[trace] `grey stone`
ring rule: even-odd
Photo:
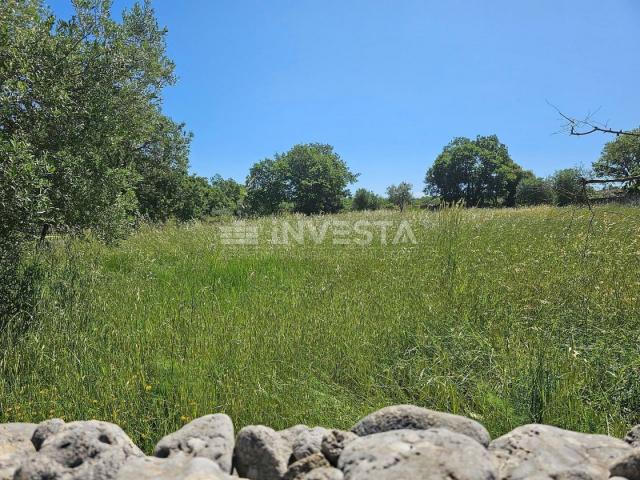
[[[632,447],[636,448],[640,448],[640,425],[636,425],[628,432],[624,439],[625,442],[629,443]]]
[[[39,450],[46,439],[52,435],[53,435],[61,430],[65,424],[64,420],[57,418],[44,421],[38,424],[32,436],[31,440],[36,450]]]
[[[293,444],[300,434],[306,432],[311,428],[305,425],[299,424],[277,432],[283,440],[284,439],[293,449]]]
[[[609,471],[611,476],[625,477],[629,480],[640,480],[640,448],[637,448],[615,460],[610,466]]]
[[[234,465],[239,475],[252,480],[280,480],[287,470],[289,459],[292,455],[292,447],[290,442],[279,433],[266,426],[259,425],[255,426],[247,426],[240,430],[237,436],[234,452]]]
[[[498,476],[497,471],[487,450],[479,443],[468,436],[442,428],[434,428],[427,430],[417,430],[411,429],[395,430],[372,434],[355,439],[346,446],[340,457],[338,466],[343,471],[345,480],[412,480],[416,479],[433,480],[496,480]]]
[[[231,480],[234,478],[221,470],[217,463],[205,457],[194,457],[184,454],[172,454],[170,458],[146,457],[135,458],[127,462],[119,471],[116,480]]]
[[[489,445],[490,437],[488,432],[480,423],[465,417],[431,410],[411,405],[397,405],[387,407],[372,413],[360,420],[352,429],[355,434],[362,436],[394,430],[407,429],[425,430],[432,428],[445,428],[454,432],[469,436],[485,446]]]
[[[43,441],[38,451],[29,455],[15,472],[14,480],[107,480],[115,478],[118,471],[130,458],[144,455],[118,426],[106,422],[96,421],[78,421],[61,425],[57,432],[47,436]]]
[[[529,479],[534,478],[538,480],[579,479],[583,480],[609,478],[608,466],[611,462],[631,450],[630,446],[622,440],[603,435],[578,433],[546,425],[531,424],[519,427],[514,430],[491,442],[489,448],[499,468],[501,478],[512,480]]]
[[[283,480],[302,480],[304,475],[315,469],[323,467],[330,467],[329,463],[321,453],[316,452],[301,459],[291,464],[283,477]]]
[[[293,456],[295,460],[299,460],[315,453],[319,453],[321,450],[321,446],[323,438],[328,432],[328,430],[322,427],[315,427],[301,430],[295,438],[292,443]]]
[[[344,476],[341,470],[331,467],[322,467],[313,470],[302,477],[302,480],[343,480]]]
[[[327,432],[324,436],[321,443],[321,452],[333,466],[337,466],[339,458],[345,446],[358,437],[357,435],[351,432],[334,429]]]
[[[31,442],[31,438],[36,427],[36,424],[28,423],[8,423],[6,424],[0,424],[0,480],[8,480],[12,479],[15,471],[26,456],[35,451]]]
[[[227,473],[231,472],[234,443],[234,428],[231,418],[224,414],[213,414],[198,418],[187,424],[177,431],[166,436],[159,441],[154,450],[154,455],[163,459],[180,453],[184,453],[193,457],[202,457],[207,458],[217,463],[221,470]]]

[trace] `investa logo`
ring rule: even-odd
[[[418,244],[410,223],[406,220],[399,222],[380,220],[359,220],[355,221],[337,220],[312,221],[303,219],[293,221],[282,219],[274,219],[271,226],[270,233],[266,233],[263,238],[271,245],[290,245],[294,244],[303,245],[309,242],[316,245],[326,244],[329,240],[332,245],[356,245],[365,247],[375,243],[381,245]],[[260,243],[260,231],[257,225],[244,222],[238,222],[220,227],[220,239],[222,244],[233,245],[256,245]]]
[[[394,222],[380,220],[376,221],[366,220],[359,220],[352,222],[345,220],[328,220],[320,222],[315,222],[300,220],[294,223],[285,220],[283,221],[275,221],[271,233],[270,243],[276,245],[287,245],[293,243],[301,245],[309,241],[317,245],[325,243],[328,236],[333,245],[351,245],[368,246],[375,242],[385,245],[390,243],[394,245],[405,243],[417,244],[416,238],[408,221],[403,221],[396,225]]]

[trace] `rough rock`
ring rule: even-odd
[[[480,444],[468,436],[441,427],[427,430],[403,429],[372,434],[355,439],[346,446],[340,457],[338,466],[343,471],[345,480],[407,480],[411,479],[432,480],[496,480],[498,476],[497,471],[487,450]]]
[[[535,478],[540,480],[577,479],[581,480],[608,478],[608,467],[611,462],[631,450],[630,446],[621,440],[603,435],[586,434],[569,431],[546,425],[531,424],[519,427],[514,430],[491,442],[489,449],[496,460],[502,479],[517,480]]]
[[[316,452],[301,459],[291,464],[283,477],[283,480],[302,480],[306,474],[317,468],[330,467],[329,463],[321,453]]]
[[[29,455],[15,472],[14,480],[106,480],[115,478],[118,471],[130,458],[144,455],[118,426],[106,422],[96,421],[79,421],[60,425],[58,431],[45,437],[38,451]]]
[[[258,425],[256,426],[247,426],[240,430],[237,436],[234,452],[234,465],[239,475],[252,480],[280,480],[287,470],[289,459],[292,455],[292,446],[289,440],[269,427]]]
[[[187,424],[177,431],[166,436],[159,441],[154,450],[154,456],[161,458],[166,458],[181,453],[194,457],[202,457],[207,458],[217,463],[221,470],[227,473],[231,472],[234,446],[234,428],[231,418],[224,414],[213,414],[198,418]]]
[[[217,463],[205,457],[193,457],[186,454],[173,454],[169,458],[147,457],[134,458],[126,463],[119,471],[116,480],[230,480],[234,478],[221,470]]]
[[[322,427],[315,427],[301,430],[292,442],[292,446],[293,456],[295,460],[299,460],[315,453],[319,453],[321,450],[321,446],[323,438],[329,431]]]
[[[625,442],[629,443],[632,447],[636,448],[640,448],[640,425],[636,425],[628,432],[624,439]]]
[[[15,471],[26,456],[35,451],[31,442],[31,438],[36,427],[36,424],[28,423],[10,423],[6,424],[0,424],[0,480],[11,480]]]
[[[345,446],[358,437],[357,435],[351,432],[334,429],[327,432],[323,437],[321,444],[321,452],[333,466],[337,466],[339,458]]]
[[[322,467],[313,470],[302,477],[302,480],[343,480],[344,476],[341,470],[331,467]]]
[[[352,429],[355,434],[362,436],[394,430],[409,429],[424,430],[434,428],[445,428],[454,432],[469,436],[485,446],[489,445],[490,437],[488,431],[479,423],[471,419],[457,415],[435,411],[411,405],[397,405],[384,408],[370,414],[359,421]]]
[[[299,424],[277,432],[283,440],[285,440],[293,449],[293,445],[298,436],[311,429],[305,425]]]
[[[62,419],[55,418],[48,420],[44,421],[38,424],[32,436],[31,441],[36,450],[39,450],[46,439],[51,436],[60,431],[64,427],[65,423]]]
[[[625,477],[629,480],[640,480],[640,448],[637,448],[617,459],[610,465],[609,471],[611,476]]]

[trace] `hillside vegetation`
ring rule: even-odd
[[[403,214],[386,211],[338,214],[333,216],[264,218],[241,224],[267,232],[257,245],[223,245],[220,232],[233,221],[143,227],[117,247],[96,241],[53,239],[43,255],[44,277],[32,323],[11,325],[0,341],[0,421],[40,421],[54,416],[71,420],[97,418],[119,423],[147,451],[159,436],[202,414],[226,411],[241,425],[260,422],[280,428],[299,422],[347,427],[371,410],[388,404],[411,403],[479,418],[495,436],[526,422],[543,422],[581,431],[623,434],[629,425],[640,423],[639,339],[640,323],[640,215],[637,209],[608,206],[595,209],[540,207],[525,209],[447,209],[437,212],[407,211]],[[295,225],[300,219],[318,226],[327,221],[408,221],[417,241],[383,245],[376,235],[370,245],[335,245],[331,233],[322,241],[272,245],[268,231],[283,220]]]

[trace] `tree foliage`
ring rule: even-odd
[[[36,0],[12,0],[4,5],[0,23],[0,77],[3,87],[0,103],[0,134],[6,149],[18,144],[31,155],[25,162],[41,165],[46,173],[37,180],[46,183],[46,207],[39,220],[75,230],[90,228],[101,237],[109,239],[122,235],[140,211],[154,219],[164,219],[177,208],[180,183],[187,175],[190,136],[184,128],[161,113],[162,89],[174,83],[173,64],[166,55],[165,30],[159,27],[149,3],[139,4],[124,12],[120,24],[111,18],[110,2],[103,0],[80,0],[75,3],[75,15],[69,20],[57,20]]]
[[[405,207],[413,200],[412,188],[413,188],[412,184],[406,182],[402,182],[397,185],[392,185],[387,188],[387,194],[389,202],[399,207],[401,212],[404,211]]]
[[[602,152],[600,159],[593,164],[593,168],[595,173],[600,176],[610,178],[622,178],[640,175],[640,129],[632,131],[639,135],[621,135],[614,140],[606,144]],[[640,181],[636,180],[626,182],[626,187],[637,192],[640,188]]]
[[[112,18],[109,0],[75,0],[75,14],[68,20],[56,19],[39,0],[6,0],[0,7],[0,193],[1,211],[0,278],[18,275],[25,241],[36,237],[44,225],[53,225],[59,229],[78,232],[90,229],[95,236],[110,241],[125,235],[140,213],[154,220],[195,214],[194,209],[186,208],[184,195],[194,193],[188,171],[188,158],[191,135],[161,111],[163,89],[175,82],[173,64],[166,54],[166,30],[159,27],[149,2],[138,4],[124,12],[119,22]],[[0,305],[7,300],[9,293],[0,291]]]
[[[253,214],[270,214],[288,210],[308,214],[337,212],[342,208],[343,202],[348,193],[346,187],[358,177],[351,172],[345,163],[330,145],[317,143],[295,145],[292,149],[283,154],[276,154],[273,159],[265,159],[252,167],[246,181],[247,195],[247,205]]]
[[[542,178],[537,177],[528,171],[529,174],[523,178],[517,186],[516,191],[516,204],[519,206],[528,206],[554,203],[554,192],[550,182]]]
[[[356,190],[351,203],[351,209],[356,211],[375,210],[379,209],[382,203],[382,199],[377,195],[373,192],[363,188],[360,188]]]
[[[582,203],[587,200],[587,192],[581,182],[583,174],[579,168],[568,168],[556,171],[550,179],[554,194],[557,206],[563,206]]]
[[[456,202],[462,200],[469,206],[496,206],[500,205],[511,206],[515,205],[516,188],[523,175],[523,169],[512,160],[505,145],[500,142],[496,135],[490,136],[479,136],[474,140],[462,137],[457,138],[445,147],[426,174],[425,181],[425,193],[438,196],[447,202]]]

